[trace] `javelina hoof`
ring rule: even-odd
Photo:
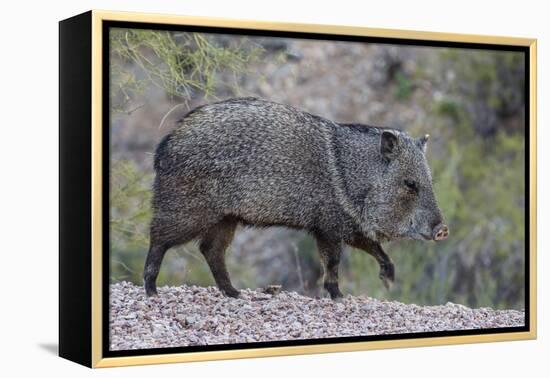
[[[145,289],[147,297],[150,297],[158,295],[157,289],[155,284],[153,282],[153,284],[145,282]]]
[[[338,299],[343,297],[343,295],[340,290],[337,283],[327,282],[325,282],[324,285],[325,288],[329,293],[332,300],[338,300]]]
[[[394,267],[393,263],[389,262],[390,263],[384,263],[380,265],[380,270],[379,277],[382,281],[386,289],[390,289],[395,277],[394,268]]]
[[[332,300],[336,302],[340,302],[342,301],[344,296],[343,295],[341,292],[338,292],[333,294],[331,293],[330,295]]]
[[[220,290],[224,296],[234,298],[239,298],[240,294],[240,291],[236,289],[232,288],[227,288],[223,289],[220,289]]]

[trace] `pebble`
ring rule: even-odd
[[[146,298],[143,287],[125,281],[110,284],[110,350],[123,350],[236,343],[247,343],[288,340],[406,333],[524,326],[525,312],[521,310],[494,310],[490,308],[471,309],[463,305],[449,302],[444,305],[426,306],[379,300],[365,296],[355,297],[347,295],[341,302],[336,303],[326,298],[315,299],[303,296],[295,292],[284,292],[278,287],[268,289],[276,293],[266,295],[266,289],[242,290],[240,299],[226,298],[214,287],[183,286],[177,287],[158,287],[158,297]]]

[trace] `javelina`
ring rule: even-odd
[[[338,287],[338,267],[344,243],[363,250],[372,255],[380,266],[380,277],[387,287],[394,278],[394,265],[381,246],[381,242],[402,238],[442,240],[449,234],[433,192],[430,172],[425,156],[427,136],[416,140],[399,130],[356,124],[342,124],[281,104],[255,98],[237,98],[198,107],[183,117],[178,127],[166,136],[157,147],[154,163],[156,173],[152,203],[153,211],[150,233],[150,247],[144,268],[144,282],[147,295],[156,295],[156,280],[164,254],[170,248],[196,239],[220,290],[227,296],[236,297],[240,294],[232,285],[226,267],[224,254],[238,224],[261,227],[278,225],[307,231],[316,238],[324,273],[324,287],[333,299],[343,296]]]

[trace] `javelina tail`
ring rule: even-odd
[[[163,138],[157,146],[155,153],[154,160],[154,167],[155,171],[159,171],[162,167],[162,162],[166,159],[168,155],[167,146],[170,140],[171,135],[169,134]]]

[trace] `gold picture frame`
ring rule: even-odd
[[[426,346],[535,339],[537,334],[536,279],[536,205],[537,201],[536,156],[536,69],[537,39],[372,28],[348,26],[305,24],[183,16],[94,10],[60,23],[60,69],[61,177],[62,197],[66,198],[65,204],[61,203],[60,260],[60,355],[64,357],[91,367],[105,367],[259,357]],[[105,357],[103,346],[104,339],[102,310],[104,298],[103,260],[104,184],[102,177],[104,165],[103,156],[103,115],[104,23],[112,21],[120,22],[244,29],[369,37],[405,39],[409,40],[449,42],[525,47],[529,52],[529,101],[528,105],[529,131],[529,221],[528,280],[528,330],[516,332],[386,340],[292,346],[285,346],[164,354]],[[77,168],[63,165],[71,149],[67,145],[74,142],[75,137],[89,144],[91,168],[84,173],[86,180],[82,184],[85,189],[88,184],[90,199],[86,204],[90,222],[80,226],[91,245],[80,245],[79,249],[86,249],[85,258],[70,257],[79,241],[67,239],[72,227],[78,227],[70,220],[78,216],[66,208],[84,194],[72,193],[70,187],[64,187],[63,177],[73,174]],[[80,59],[89,59],[89,81],[81,78],[82,72],[67,72],[76,68],[70,68],[67,59],[74,59],[78,48],[90,49]],[[66,134],[69,121],[88,119],[91,123],[89,128],[79,125],[83,131],[77,136]],[[89,97],[81,99],[72,92],[64,97],[63,91],[69,91],[75,80],[84,80],[82,91],[90,90]],[[77,311],[86,311],[89,315],[69,326],[70,319],[78,317]],[[80,302],[74,298],[77,290],[85,289]],[[82,110],[79,114],[65,113],[76,106]],[[83,34],[84,47],[75,35],[79,32]],[[89,286],[80,285],[77,280],[89,280]],[[78,340],[85,345],[77,352]],[[79,106],[72,101],[81,101]],[[73,334],[82,329],[82,334]]]

